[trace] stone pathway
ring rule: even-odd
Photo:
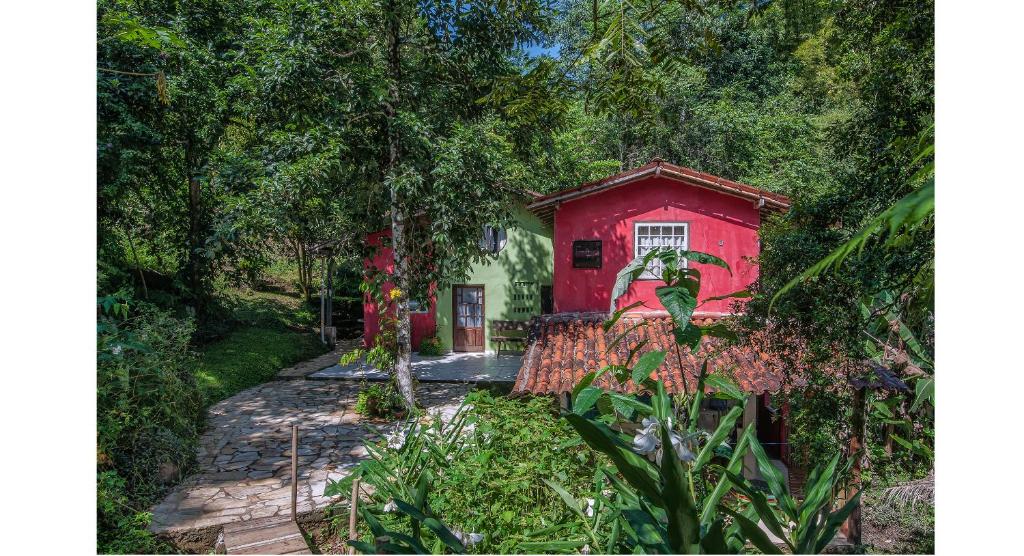
[[[450,353],[442,356],[422,356],[415,353],[412,357],[412,372],[421,383],[432,382],[514,383],[522,364],[522,354],[468,353]],[[306,378],[315,379],[347,379],[388,380],[388,374],[369,365],[363,360],[343,366],[337,364],[309,374]]]
[[[244,391],[211,407],[209,411],[208,429],[201,439],[197,471],[180,484],[158,505],[152,509],[153,519],[150,530],[157,533],[173,534],[222,525],[226,523],[290,514],[290,461],[291,425],[299,424],[297,513],[306,513],[327,507],[331,500],[323,495],[328,479],[338,480],[348,474],[353,466],[366,457],[364,441],[378,438],[371,427],[387,432],[393,423],[369,423],[353,411],[360,384],[341,381],[310,381],[298,379],[273,381]],[[420,384],[418,391],[421,405],[448,415],[461,403],[469,389],[469,384]]]
[[[361,337],[355,339],[341,340],[338,341],[334,350],[318,357],[301,362],[291,367],[280,370],[277,375],[277,379],[303,378],[310,374],[325,368],[338,365],[341,356],[362,345],[363,341]]]

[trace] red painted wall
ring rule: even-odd
[[[634,258],[634,222],[689,222],[689,249],[706,252],[722,258],[730,265],[734,275],[716,266],[693,264],[702,271],[702,298],[726,294],[748,287],[757,277],[757,266],[744,258],[759,255],[758,229],[760,224],[759,212],[750,201],[661,177],[653,177],[561,204],[555,213],[553,298],[555,312],[608,311],[611,292],[617,272]],[[577,269],[572,267],[572,246],[573,240],[602,239],[602,269]],[[641,280],[633,283],[627,293],[618,300],[618,308],[642,300],[650,310],[664,310],[654,291],[663,282],[659,280]],[[699,311],[727,313],[735,299],[710,302],[700,307]]]
[[[436,330],[436,301],[432,296],[429,311],[425,313],[413,313],[410,317],[412,350],[419,350],[420,343],[423,339],[434,335]],[[368,293],[364,295],[364,347],[371,348],[374,340],[380,329],[379,317],[376,305]],[[376,250],[374,256],[364,261],[364,268],[371,268],[382,269],[390,275],[393,271],[393,257],[391,247],[381,247]],[[392,236],[389,230],[368,234],[366,241],[369,246],[380,247],[382,238]],[[382,286],[386,295],[393,287],[393,283],[387,282]]]

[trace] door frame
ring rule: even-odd
[[[486,288],[484,284],[452,284],[451,294],[452,296],[452,349],[455,353],[455,332],[457,327],[458,309],[458,299],[456,295],[457,288],[479,288],[481,292],[481,299],[482,345],[479,352],[486,352],[488,340],[487,335],[486,300]],[[460,353],[475,353],[478,351],[460,351]]]

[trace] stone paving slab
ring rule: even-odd
[[[412,358],[412,371],[420,382],[514,383],[522,364],[521,354],[467,353],[451,353],[443,356],[422,356],[415,353]],[[318,379],[388,380],[388,374],[369,365],[363,360],[343,366],[337,364],[309,374],[307,378]]]
[[[290,469],[292,423],[299,425],[297,512],[301,514],[323,509],[332,501],[323,493],[329,479],[338,480],[347,475],[356,464],[367,456],[363,443],[378,439],[377,432],[386,433],[394,428],[394,423],[368,422],[353,411],[360,385],[351,382],[331,381],[280,380],[253,387],[216,404],[208,410],[208,427],[201,439],[196,471],[175,488],[163,501],[152,509],[153,519],[149,530],[158,533],[175,533],[253,519],[290,515],[291,490]],[[470,388],[467,384],[420,384],[417,393],[421,404],[432,412],[451,414],[461,403]]]

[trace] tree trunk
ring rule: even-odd
[[[131,231],[129,228],[126,232],[127,237],[134,261],[135,266],[142,286],[144,299],[148,299],[148,289],[145,278],[134,243]]]
[[[197,314],[203,316],[205,307],[205,289],[202,278],[201,260],[198,251],[202,244],[201,229],[201,184],[197,174],[200,165],[190,139],[185,144],[185,168],[188,178],[188,205],[189,227],[187,242],[186,276],[192,300]]]
[[[395,376],[399,392],[409,412],[415,410],[415,399],[411,371],[411,332],[407,268],[408,254],[408,242],[405,234],[406,218],[404,203],[394,183],[400,160],[399,138],[396,120],[400,98],[398,87],[401,77],[400,52],[400,15],[393,0],[385,4],[387,26],[386,35],[387,41],[389,80],[388,87],[388,100],[385,106],[385,112],[387,124],[388,160],[386,175],[391,181],[391,212],[392,248],[394,261],[393,282],[401,292],[396,300],[396,335],[397,345],[395,363]]]
[[[293,248],[295,252],[299,276],[299,289],[304,302],[308,304],[311,298],[311,280],[309,267],[308,254],[302,241],[298,239],[293,239]]]

